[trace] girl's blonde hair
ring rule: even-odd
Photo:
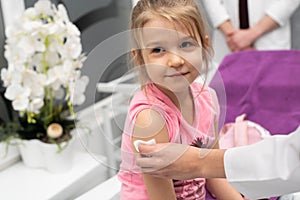
[[[188,31],[191,37],[200,44],[202,45],[203,51],[202,55],[205,66],[205,74],[207,74],[208,69],[208,65],[212,51],[211,45],[209,43],[207,37],[206,27],[206,23],[203,17],[195,0],[139,0],[136,5],[133,9],[131,14],[130,27],[133,31],[132,32],[132,41],[135,47],[135,56],[134,60],[140,65],[146,64],[144,63],[141,51],[142,50],[141,43],[139,36],[140,35],[138,30],[143,28],[145,24],[155,16],[162,17],[173,23],[179,23],[183,25]]]

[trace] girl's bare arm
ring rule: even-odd
[[[160,143],[169,142],[169,134],[163,118],[155,110],[147,109],[140,112],[137,117],[133,135],[132,142],[138,139],[147,141],[154,138],[156,143]],[[171,200],[176,198],[172,180],[167,178],[160,178],[147,174],[143,174],[143,178],[147,189],[148,195],[150,200],[170,199]],[[133,149],[136,153],[136,151],[133,145]]]

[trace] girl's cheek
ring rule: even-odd
[[[200,55],[193,55],[191,56],[191,55],[185,58],[186,62],[187,62],[191,65],[193,66],[191,67],[198,68],[202,65],[202,56]]]

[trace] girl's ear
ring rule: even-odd
[[[206,47],[209,47],[210,45],[210,39],[208,35],[205,35],[205,37],[204,42]]]
[[[138,57],[138,53],[136,49],[131,49],[131,54],[133,58],[134,62],[135,65],[138,66],[141,64],[141,63]]]
[[[131,49],[131,54],[133,58],[136,58],[137,53],[135,49]]]

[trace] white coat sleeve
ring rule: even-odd
[[[266,10],[266,14],[270,16],[273,19],[281,26],[285,25],[290,19],[290,18],[300,4],[300,0],[279,0],[277,1],[273,1],[274,3]]]
[[[257,143],[252,145],[228,149],[225,154],[224,159],[225,171],[227,179],[237,190],[247,197],[256,199],[260,198],[277,196],[300,191],[300,125],[297,130],[288,135],[278,135],[267,138]]]
[[[216,28],[224,22],[230,18],[226,9],[224,5],[222,0],[202,0],[203,5],[206,11],[208,16],[211,21],[212,25]]]

